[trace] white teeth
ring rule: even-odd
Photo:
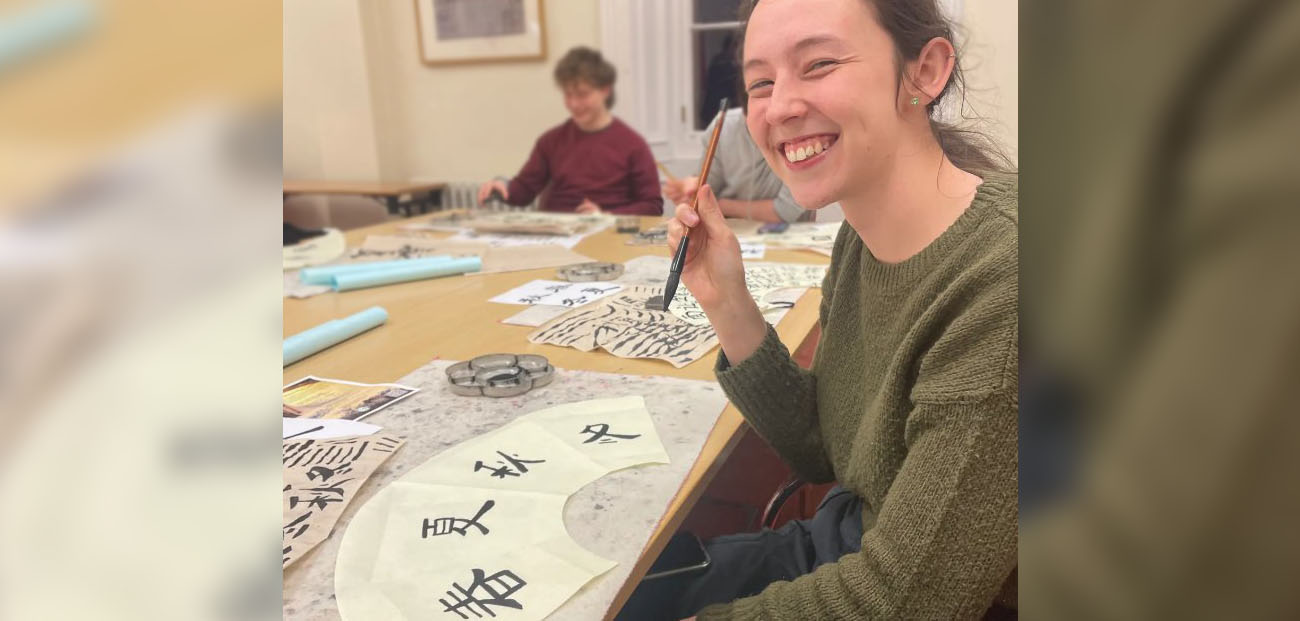
[[[818,140],[804,146],[797,148],[790,148],[788,145],[784,150],[784,154],[787,160],[792,163],[802,161],[822,152],[829,149],[830,145]]]

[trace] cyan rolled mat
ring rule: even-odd
[[[0,21],[0,71],[8,70],[11,66],[85,33],[97,22],[99,11],[95,3],[85,0],[48,0],[40,3],[28,2],[24,8],[7,13]]]
[[[384,270],[399,267],[440,263],[452,260],[452,255],[436,255],[423,258],[324,266],[310,267],[301,269],[299,273],[300,281],[307,284],[326,285],[333,285],[333,277],[340,274],[355,273]]]
[[[481,259],[477,257],[468,257],[439,263],[398,267],[384,270],[374,270],[348,274],[339,274],[334,277],[332,285],[336,291],[342,291],[398,283],[477,271],[481,270]]]
[[[283,340],[283,365],[285,366],[325,349],[382,324],[388,319],[388,313],[383,307],[374,306],[343,319],[331,320],[287,338]]]

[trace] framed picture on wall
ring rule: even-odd
[[[416,12],[417,36],[422,63],[433,65],[531,60],[544,60],[546,53],[542,0],[414,0]]]

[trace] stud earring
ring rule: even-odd
[[[919,103],[919,97],[915,96],[911,98],[910,103],[912,105],[918,105]]]

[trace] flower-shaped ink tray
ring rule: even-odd
[[[572,282],[583,282],[612,280],[622,275],[625,267],[620,263],[598,262],[589,262],[569,265],[557,269],[557,278]]]
[[[554,368],[545,357],[537,355],[489,354],[454,364],[445,370],[452,393],[467,396],[509,397],[525,394],[530,390],[550,383],[554,375]]]

